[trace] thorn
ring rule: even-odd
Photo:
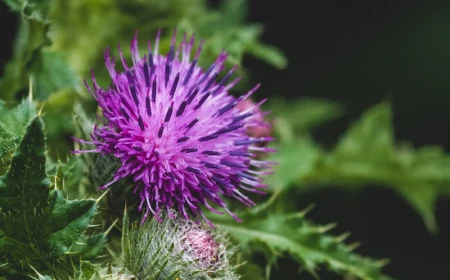
[[[381,267],[382,267],[392,262],[391,261],[389,258],[384,258],[379,260],[378,260],[377,264]]]
[[[45,100],[42,104],[42,105],[38,113],[38,117],[42,117],[43,108],[44,108],[46,102]]]
[[[318,231],[320,233],[324,233],[336,227],[337,225],[337,223],[330,223],[328,224],[323,226],[319,226]]]
[[[347,246],[348,250],[352,251],[359,247],[360,247],[361,243],[359,242],[356,242],[352,243],[348,245]]]
[[[66,255],[80,254],[79,253],[81,252],[73,252],[69,251],[64,253]]]
[[[115,254],[113,250],[110,250],[112,249],[108,247],[110,246],[106,246],[106,248],[108,252],[113,258],[113,259],[117,259],[117,255]]]
[[[88,227],[92,227],[91,228],[102,226],[99,224],[93,224],[88,226]]]
[[[98,199],[97,197],[96,204],[98,204],[101,199],[108,193],[110,189],[107,189]]]
[[[71,263],[71,265],[75,272],[76,269],[78,269],[78,267],[76,267],[74,263],[72,258],[69,258]]]
[[[303,217],[307,215],[315,206],[315,203],[313,203],[306,208],[300,212],[298,213],[299,217]]]
[[[28,98],[29,96],[30,101],[33,101],[33,80],[31,75],[30,77],[29,85],[30,83],[29,89],[29,93]]]
[[[29,265],[32,269],[39,277],[39,278],[43,278],[44,276],[39,273],[30,263]],[[30,276],[32,278],[37,280],[37,278]]]
[[[288,218],[288,219],[292,219],[303,218],[315,207],[315,204],[313,203],[303,210],[299,212],[295,212],[289,215]],[[318,231],[317,229],[316,231]]]
[[[105,232],[104,231],[105,236],[107,236],[114,226],[115,226],[119,219],[117,218]]]
[[[349,237],[350,236],[350,232],[346,232],[342,234],[336,237],[335,236],[335,241],[339,243],[343,241]]]

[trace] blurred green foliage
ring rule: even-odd
[[[179,43],[184,32],[189,36],[194,33],[197,39],[206,39],[202,49],[200,65],[207,65],[214,61],[220,52],[225,49],[229,55],[227,65],[241,64],[245,54],[251,54],[278,68],[284,68],[287,64],[287,60],[277,48],[260,43],[259,38],[262,33],[262,26],[258,24],[249,24],[244,22],[247,13],[245,0],[222,1],[218,10],[208,8],[206,0],[197,0],[189,1],[189,6],[182,0],[159,1],[155,0],[146,1],[138,0],[125,1],[103,0],[89,0],[73,1],[55,0],[55,6],[51,14],[51,18],[54,23],[52,33],[53,49],[63,52],[68,55],[67,59],[72,68],[80,75],[86,76],[90,68],[104,71],[102,51],[108,46],[115,47],[119,42],[127,46],[136,30],[141,36],[140,48],[145,51],[147,47],[146,40],[153,41],[159,27],[163,30],[160,46],[162,52],[168,51],[173,29],[177,27]],[[123,48],[124,52],[128,52],[127,48]]]
[[[310,134],[305,134],[298,119],[307,120],[313,116],[319,120],[321,119],[314,110],[297,110],[286,105],[284,113],[276,116],[275,124],[283,124],[279,127],[275,125],[276,132],[280,137],[280,142],[275,144],[280,152],[273,154],[272,159],[281,162],[275,169],[275,174],[269,178],[271,190],[276,191],[280,190],[287,191],[295,186],[297,191],[311,191],[313,186],[337,186],[355,189],[376,183],[393,189],[408,201],[411,205],[423,218],[426,226],[432,233],[438,229],[434,217],[434,208],[436,200],[439,195],[448,195],[450,187],[450,158],[439,146],[429,146],[416,149],[406,143],[396,145],[393,130],[390,104],[382,103],[368,110],[341,138],[334,148],[330,151],[325,150],[311,140]],[[330,104],[321,107],[330,111],[326,116],[337,116],[335,108]],[[275,103],[274,108],[281,106]]]
[[[195,33],[197,41],[208,38],[203,46],[201,65],[207,65],[216,59],[220,52],[225,48],[229,54],[227,65],[241,64],[245,54],[250,54],[265,61],[278,68],[286,67],[287,60],[277,48],[263,44],[259,41],[262,31],[262,25],[244,23],[246,13],[246,2],[242,0],[224,1],[218,9],[210,9],[205,0],[193,0],[187,5],[182,0],[160,1],[140,1],[90,0],[70,1],[60,0],[28,1],[10,0],[5,2],[12,10],[21,14],[22,18],[14,48],[14,55],[7,64],[4,77],[0,78],[0,90],[3,100],[16,100],[23,97],[29,83],[23,82],[32,78],[35,98],[41,102],[47,100],[44,110],[44,119],[47,125],[47,137],[53,148],[51,152],[53,156],[66,153],[70,148],[67,144],[68,135],[73,134],[74,129],[71,118],[74,101],[79,101],[92,113],[96,105],[82,85],[82,79],[89,77],[89,69],[94,69],[100,85],[107,85],[109,78],[103,63],[103,50],[109,46],[113,48],[119,43],[128,45],[135,31],[139,31],[141,35],[140,47],[144,53],[147,47],[146,40],[154,40],[159,27],[163,30],[160,45],[161,52],[165,52],[169,48],[172,32],[176,27],[178,31],[177,42],[181,42],[184,31],[189,36]],[[129,49],[124,47],[124,52],[129,58]],[[240,74],[245,75],[241,67]]]

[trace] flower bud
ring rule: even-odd
[[[148,220],[141,226],[135,226],[129,231],[124,227],[124,238],[122,247],[124,248],[124,265],[140,279],[231,279],[240,279],[233,273],[233,268],[229,262],[229,257],[233,252],[227,248],[228,239],[221,233],[208,227],[204,227],[188,220],[175,217],[174,212],[168,212],[173,216],[164,215],[160,223],[154,218]],[[158,274],[160,278],[155,278]]]
[[[264,114],[260,110],[259,105],[254,103],[251,99],[245,99],[236,106],[237,109],[244,113],[254,110],[256,111],[252,117],[254,122],[250,125],[249,125],[246,132],[249,136],[257,138],[262,137],[267,137],[271,136],[272,132],[272,125],[264,118]]]

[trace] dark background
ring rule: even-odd
[[[315,138],[325,146],[332,146],[353,121],[357,120],[362,112],[381,101],[390,100],[393,106],[395,133],[398,141],[407,140],[417,146],[432,144],[442,146],[449,152],[450,143],[450,1],[358,1],[338,0],[300,1],[265,1],[251,0],[249,20],[263,23],[266,28],[263,40],[280,48],[290,61],[286,70],[277,70],[259,61],[248,59],[246,64],[254,81],[261,81],[263,85],[259,91],[260,96],[282,95],[289,98],[302,97],[319,97],[341,102],[346,107],[346,116],[330,123],[315,131]],[[305,206],[312,202],[316,202],[316,207],[309,215],[315,222],[324,223],[336,221],[338,226],[335,232],[351,231],[351,241],[361,241],[362,245],[357,252],[379,258],[390,257],[391,263],[382,270],[389,275],[398,279],[450,279],[450,198],[439,199],[436,210],[439,232],[434,236],[427,231],[420,216],[396,193],[376,186],[370,186],[361,192],[351,193],[328,189],[313,193],[303,194],[298,203]],[[306,274],[296,275],[298,267],[292,262],[282,260],[279,264],[279,274],[273,279],[314,279]],[[320,273],[322,279],[342,279],[330,273]]]
[[[398,141],[407,140],[417,146],[431,144],[440,145],[450,151],[450,1],[390,1],[386,0],[370,1],[325,0],[313,1],[272,1],[250,0],[249,21],[263,23],[266,28],[262,41],[278,46],[290,60],[286,70],[277,70],[257,60],[246,58],[245,65],[249,69],[253,81],[263,83],[259,96],[318,97],[341,102],[346,107],[346,115],[314,131],[315,139],[326,147],[330,147],[353,121],[357,120],[361,113],[380,101],[389,100],[393,103],[395,132]],[[351,193],[328,189],[301,195],[298,204],[306,206],[315,201],[317,206],[308,216],[318,223],[338,222],[336,233],[347,231],[353,233],[349,241],[363,241],[357,252],[377,258],[389,257],[392,263],[385,267],[384,272],[398,279],[450,279],[450,198],[442,198],[437,205],[436,214],[440,232],[434,236],[427,231],[420,216],[396,193],[376,186],[370,186],[359,193]],[[17,28],[8,24],[18,20],[15,15],[8,12],[4,4],[0,4],[1,33],[0,56],[0,74],[6,61],[11,55],[11,43]],[[272,279],[314,279],[306,273],[298,275],[298,265],[287,259],[281,259]],[[320,274],[323,279],[342,279],[324,270]]]

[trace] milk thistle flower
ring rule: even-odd
[[[273,152],[274,150],[257,144],[273,140],[271,137],[252,138],[245,133],[248,128],[259,125],[261,112],[259,107],[265,100],[240,111],[236,106],[251,96],[257,89],[259,85],[237,98],[230,95],[229,90],[238,82],[239,78],[227,83],[236,68],[235,66],[219,79],[219,74],[223,69],[227,55],[223,51],[206,71],[198,65],[198,59],[201,52],[201,42],[191,62],[190,55],[194,42],[194,35],[188,42],[185,35],[179,47],[175,49],[176,32],[173,33],[170,49],[167,55],[161,55],[158,51],[160,33],[159,31],[153,49],[148,42],[148,53],[141,58],[138,50],[136,33],[131,43],[131,51],[133,66],[129,67],[118,45],[119,55],[124,68],[123,72],[115,71],[115,57],[111,58],[109,48],[104,52],[105,64],[113,82],[107,89],[101,89],[91,71],[93,89],[85,82],[86,86],[98,103],[105,119],[104,126],[97,125],[91,136],[93,141],[75,140],[81,143],[95,145],[95,149],[74,151],[74,153],[84,153],[89,152],[113,155],[121,161],[121,165],[114,175],[112,181],[99,188],[104,189],[123,178],[131,177],[135,186],[134,192],[139,194],[141,202],[139,208],[141,212],[145,206],[144,221],[150,213],[157,217],[164,206],[170,215],[170,209],[174,208],[188,220],[189,212],[194,216],[200,215],[211,225],[202,212],[202,205],[214,213],[224,214],[211,206],[210,202],[222,208],[238,221],[238,217],[228,209],[222,197],[232,197],[250,207],[255,203],[240,191],[263,193],[261,189],[267,188],[259,175],[269,175],[273,163],[255,158],[255,152]]]

